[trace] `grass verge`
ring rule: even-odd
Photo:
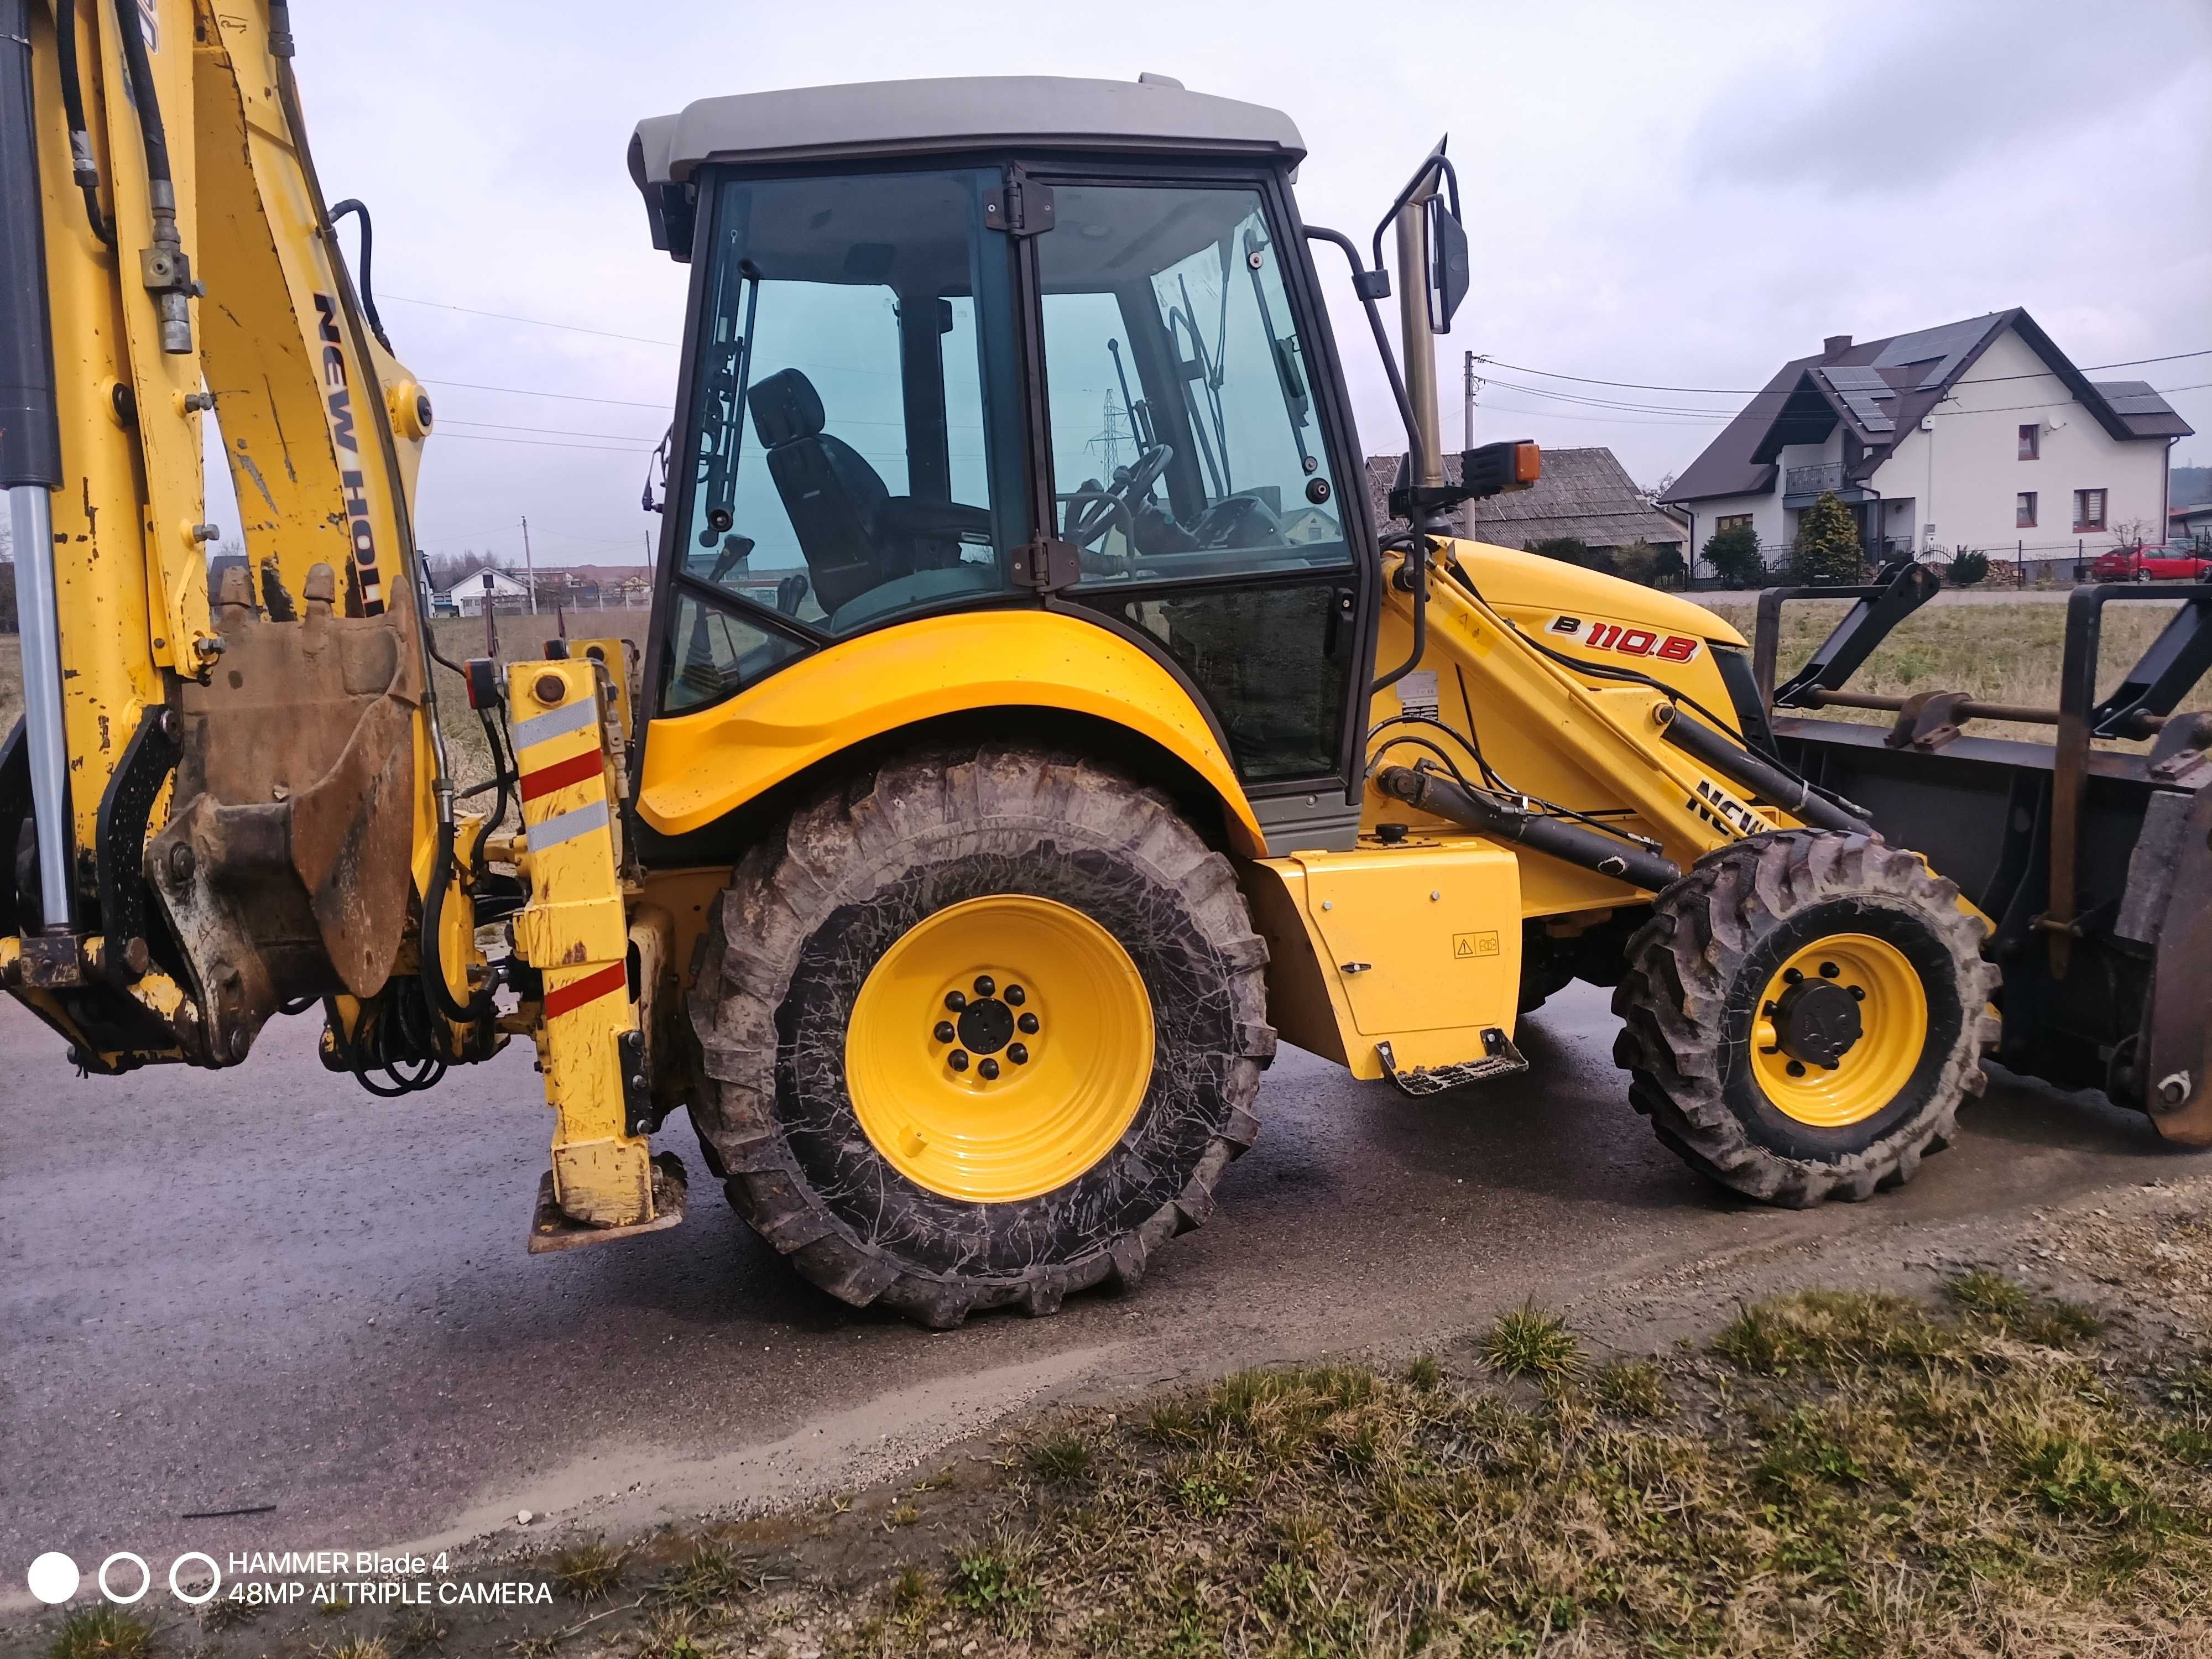
[[[1939,1302],[1869,1291],[1807,1291],[1747,1305],[1705,1346],[1584,1370],[1574,1334],[1533,1305],[1508,1312],[1474,1345],[1482,1371],[1514,1379],[1501,1387],[1456,1383],[1431,1358],[1395,1377],[1355,1364],[1249,1371],[1129,1417],[1056,1423],[1030,1444],[1005,1509],[932,1571],[911,1566],[830,1615],[823,1653],[873,1659],[950,1652],[1054,1655],[1687,1654],[2109,1654],[2203,1651],[2212,1556],[2212,1370],[2162,1372],[2154,1361],[2105,1345],[2096,1317],[1986,1270],[1955,1277]]]

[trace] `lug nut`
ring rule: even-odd
[[[1019,1007],[1025,1000],[1025,993],[1024,988],[1019,983],[1010,983],[1006,988],[1003,1000],[1012,1006]]]
[[[1805,1075],[1806,1068],[1801,1062],[1794,1060],[1788,1062],[1786,1069],[1788,1075],[1793,1078],[1800,1078]]]
[[[1018,1018],[1017,1023],[1019,1030],[1025,1034],[1036,1034],[1041,1027],[1037,1015],[1030,1012],[1024,1012]]]
[[[1838,964],[1832,962],[1823,962],[1820,968],[1820,973],[1823,978],[1833,979],[1838,976],[1840,970]]]
[[[1848,987],[1849,994],[1856,1001],[1864,1001],[1866,995],[1865,988],[1856,986]]]
[[[994,1080],[1000,1076],[1000,1067],[995,1059],[987,1057],[981,1061],[978,1066],[979,1074],[985,1081]]]
[[[1800,970],[1793,967],[1784,970],[1783,976],[1785,983],[1793,986],[1802,981],[1803,975]]]
[[[1013,1064],[1019,1066],[1026,1064],[1030,1057],[1026,1046],[1017,1042],[1009,1045],[1006,1051],[1007,1059]]]
[[[975,992],[978,997],[990,997],[996,988],[994,979],[990,975],[978,975],[973,981]]]
[[[949,1054],[949,1063],[955,1072],[963,1072],[969,1067],[969,1057],[964,1050],[955,1049]]]
[[[957,1035],[955,1025],[951,1021],[940,1021],[934,1026],[933,1035],[939,1043],[951,1043]]]
[[[948,992],[944,999],[945,1006],[947,1009],[957,1012],[963,1009],[967,1005],[967,1000],[964,994],[957,990]]]

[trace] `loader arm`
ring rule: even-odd
[[[366,326],[305,143],[283,0],[216,7],[207,0],[0,0],[6,236],[0,239],[0,331],[9,343],[0,443],[21,587],[27,712],[0,773],[0,976],[97,1072],[158,1060],[234,1065],[272,1013],[323,998],[375,999],[414,961],[416,906],[432,886],[453,887],[452,793],[435,724],[411,548],[410,495],[430,408],[420,388]],[[215,415],[241,510],[244,553],[210,592],[201,422]],[[442,930],[467,938],[467,896],[453,890]]]

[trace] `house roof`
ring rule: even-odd
[[[1768,492],[1775,482],[1778,456],[1786,444],[1823,441],[1838,423],[1856,441],[1857,459],[1848,469],[1854,480],[1869,476],[1907,433],[1954,388],[1992,343],[2008,330],[2016,332],[2114,440],[2123,441],[2190,435],[2193,430],[2147,382],[2090,382],[2022,308],[2015,307],[1977,318],[1852,345],[1787,362],[1661,497],[1669,502]]]
[[[1545,449],[1540,476],[1534,486],[1469,503],[1460,518],[1464,532],[1475,539],[1521,549],[1541,540],[1571,537],[1593,547],[1620,547],[1641,539],[1654,545],[1681,544],[1687,536],[1684,525],[1653,507],[1607,447]],[[1404,477],[1404,457],[1385,456],[1369,459],[1370,490],[1378,521],[1388,520],[1388,491]],[[1461,457],[1454,453],[1444,458],[1447,480],[1457,479]],[[1404,527],[1394,520],[1388,529]]]

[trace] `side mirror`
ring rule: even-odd
[[[1469,240],[1455,210],[1456,187],[1455,179],[1451,206],[1442,194],[1430,198],[1428,234],[1430,246],[1429,301],[1431,327],[1437,335],[1449,332],[1454,314],[1466,296],[1470,284]]]

